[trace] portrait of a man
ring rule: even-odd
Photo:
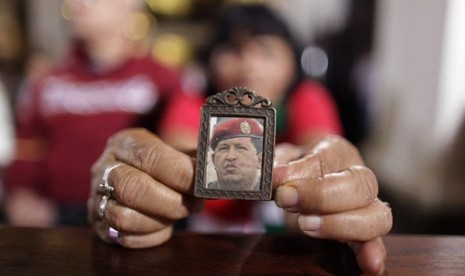
[[[210,140],[210,146],[212,152],[211,158],[216,175],[216,180],[209,181],[206,188],[230,191],[259,191],[261,174],[263,143],[263,123],[259,119],[236,117],[228,117],[220,119],[214,126]]]

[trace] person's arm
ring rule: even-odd
[[[27,226],[44,227],[53,225],[56,217],[56,212],[54,204],[47,199],[40,195],[42,180],[42,175],[44,171],[42,160],[46,146],[41,134],[41,125],[40,117],[37,111],[37,97],[36,90],[31,90],[22,95],[17,111],[18,123],[16,139],[16,150],[13,162],[5,170],[5,214],[10,224],[20,226]]]

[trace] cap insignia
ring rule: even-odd
[[[250,134],[251,132],[251,128],[248,122],[245,121],[240,123],[240,127],[242,134]]]

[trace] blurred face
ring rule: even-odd
[[[220,189],[233,190],[249,191],[254,189],[257,183],[261,165],[261,156],[256,150],[250,138],[248,137],[238,137],[220,141],[215,149],[212,157],[214,166],[217,172],[218,186]]]
[[[293,79],[295,74],[295,64],[292,49],[288,43],[278,36],[266,35],[249,37],[240,40],[236,45],[221,45],[213,50],[210,66],[213,76],[213,80],[216,85],[217,90],[220,91],[236,86],[244,86],[256,91],[259,94],[268,98],[274,103],[278,103],[284,96],[285,91],[288,87]]]
[[[94,39],[103,36],[116,35],[123,36],[124,25],[128,20],[130,15],[136,11],[141,7],[142,0],[69,0],[67,1],[72,17],[73,29],[76,36],[85,40],[88,39]]]

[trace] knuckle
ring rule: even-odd
[[[378,194],[378,184],[377,179],[373,171],[366,167],[362,166],[353,166],[348,169],[349,172],[356,180],[361,193],[365,196],[367,201],[371,202]]]
[[[124,177],[117,189],[115,189],[115,197],[126,206],[132,207],[136,206],[137,201],[144,197],[147,192],[149,186],[140,184],[143,182],[142,177],[136,174],[131,174]]]
[[[153,152],[153,148],[158,149],[160,144],[158,139],[148,131],[143,129],[129,129],[131,130],[122,131],[117,134],[110,139],[111,143],[116,145],[117,147],[125,149],[127,153],[129,159],[134,167],[141,169],[147,164],[152,164],[150,163],[154,161],[149,159]]]
[[[158,166],[160,161],[161,155],[161,144],[159,143],[150,143],[144,147],[144,150],[140,152],[141,159],[141,163],[140,165],[143,170],[147,171],[154,167]]]

